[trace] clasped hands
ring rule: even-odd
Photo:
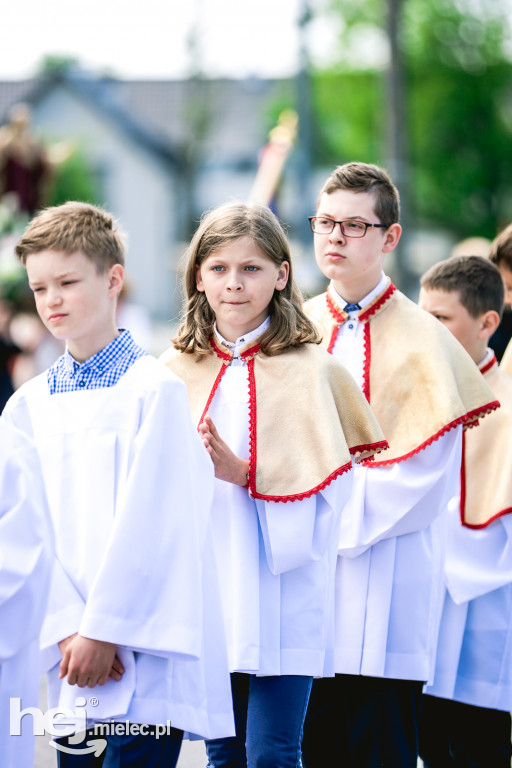
[[[92,688],[98,685],[104,685],[109,678],[120,682],[125,669],[116,652],[116,645],[108,642],[86,638],[76,633],[59,642],[59,646],[62,656],[60,667],[59,679],[67,678],[69,684]]]

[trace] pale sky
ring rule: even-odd
[[[299,58],[299,39],[296,25],[302,0],[126,0],[5,0],[1,12],[0,79],[20,79],[34,74],[44,54],[73,55],[86,67],[97,72],[109,70],[115,75],[127,78],[170,78],[186,76],[190,70],[190,55],[186,41],[193,30],[197,30],[199,58],[202,72],[212,76],[288,76],[296,71]],[[335,43],[336,26],[323,19],[311,23],[309,33],[311,52],[320,61],[326,58]],[[323,0],[311,0],[310,4],[318,10],[323,6]]]

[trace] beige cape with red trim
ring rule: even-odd
[[[253,497],[282,501],[293,500],[313,495],[351,467],[351,453],[357,458],[370,456],[387,447],[381,430],[373,413],[350,374],[318,345],[308,343],[274,356],[266,356],[253,346],[241,355],[247,359],[250,379],[254,371],[254,393],[250,400],[252,430],[249,489]],[[224,348],[215,348],[212,354],[199,357],[170,349],[160,357],[172,371],[184,380],[187,387],[193,419],[199,423],[222,369],[229,364],[231,357]]]
[[[479,429],[466,432],[464,436],[464,461],[465,491],[461,496],[461,520],[467,527],[482,528],[498,517],[512,512],[512,378],[499,369],[495,357],[490,365],[480,366],[480,370],[501,405],[500,409],[490,414],[483,420]]]
[[[369,401],[390,446],[380,461],[373,462],[373,466],[383,466],[406,459],[458,424],[463,424],[465,428],[477,424],[477,420],[500,405],[463,347],[439,321],[420,308],[389,283],[384,291],[358,313],[359,319],[369,323],[369,344],[366,353],[370,358],[368,370],[369,380]],[[320,327],[324,335],[323,344],[329,346],[334,328],[342,324],[348,316],[338,307],[334,307],[335,317],[327,302],[327,292],[306,302],[305,311]],[[329,292],[330,301],[334,304],[334,296]]]
[[[500,364],[500,368],[505,371],[508,375],[512,377],[512,339],[508,344]]]

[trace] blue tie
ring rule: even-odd
[[[356,303],[347,303],[344,308],[344,311],[348,313],[359,310],[361,309],[360,305]]]

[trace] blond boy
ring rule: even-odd
[[[43,211],[34,218],[16,246],[16,254],[25,266],[40,318],[53,336],[66,341],[66,351],[49,370],[22,386],[7,403],[5,417],[35,439],[41,460],[50,510],[56,533],[56,559],[49,606],[42,634],[42,654],[48,674],[49,704],[87,715],[86,725],[115,720],[118,727],[101,731],[108,752],[121,766],[144,765],[175,766],[183,729],[205,736],[231,734],[231,708],[227,667],[219,621],[209,622],[217,600],[215,570],[211,563],[207,532],[214,471],[191,422],[185,388],[166,368],[134,343],[128,331],[118,330],[115,321],[116,302],[123,284],[124,242],[111,216],[100,209],[83,203],[69,203]],[[104,755],[84,757],[84,737],[57,739],[59,766],[99,765]],[[94,693],[93,706],[76,702],[85,687]]]

